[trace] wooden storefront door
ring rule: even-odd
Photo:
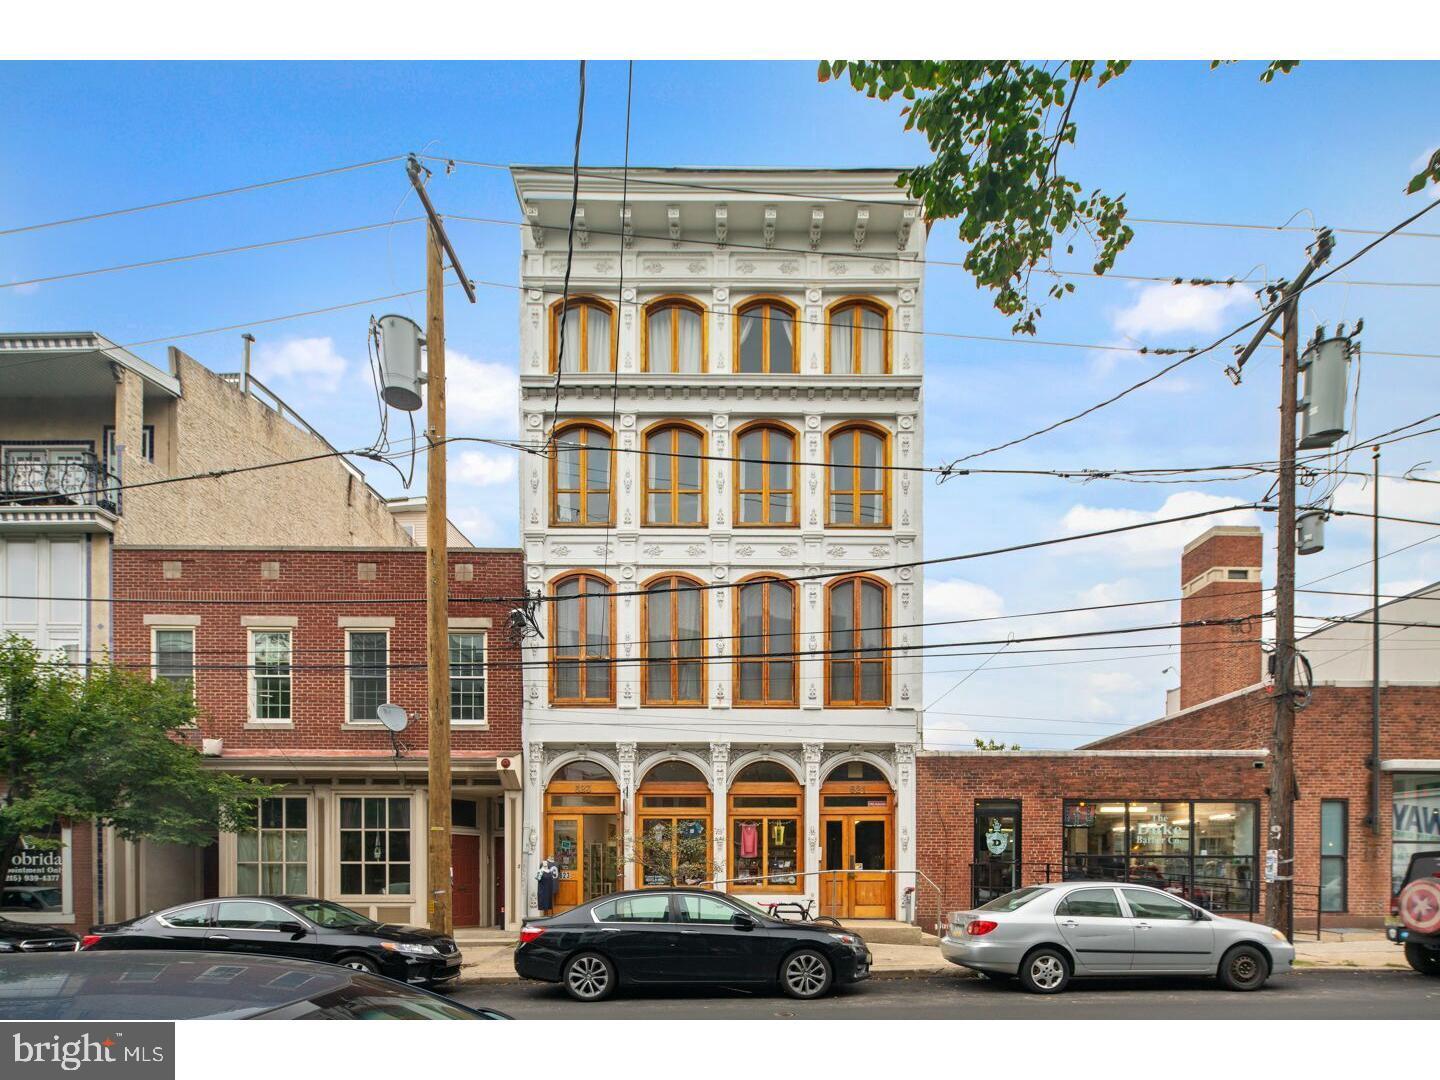
[[[451,864],[454,925],[458,927],[474,927],[480,924],[479,862],[480,836],[471,834],[453,834],[452,839],[452,857]]]
[[[864,816],[851,814],[822,816],[822,834],[824,838],[823,865],[827,873],[820,875],[820,913],[838,918],[891,918],[893,914],[894,875],[887,872],[892,869],[891,814]]]

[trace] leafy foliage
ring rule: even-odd
[[[91,819],[130,840],[145,838],[168,843],[205,844],[218,830],[244,827],[253,811],[254,800],[273,791],[270,787],[204,767],[200,753],[182,739],[197,715],[191,694],[109,664],[96,664],[84,675],[65,664],[45,661],[30,642],[12,635],[0,643],[0,886],[4,881],[23,840],[39,848],[55,845],[49,835],[57,821]]]
[[[993,751],[1020,750],[1021,746],[1017,743],[1007,746],[1002,742],[992,739],[982,739],[977,737],[974,740],[975,749],[983,751]]]
[[[643,882],[648,885],[674,885],[697,884],[707,880],[709,860],[709,839],[707,831],[691,832],[672,829],[669,821],[650,820],[635,835],[634,861],[639,864]]]

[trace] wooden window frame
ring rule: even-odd
[[[825,442],[825,519],[827,528],[862,529],[887,529],[891,523],[891,492],[890,488],[891,442],[890,433],[880,425],[864,421],[853,421],[837,426],[828,433]],[[849,468],[854,486],[847,491],[853,497],[851,522],[842,522],[832,519],[833,496],[838,493],[846,493],[846,489],[834,489],[833,447],[836,439],[849,436],[852,440],[852,464]],[[872,435],[881,440],[880,488],[860,488],[859,437],[862,433]],[[864,523],[853,519],[858,518],[861,495],[878,494],[881,498],[881,520],[876,523]]]
[[[588,528],[613,526],[615,519],[615,449],[616,437],[614,431],[600,421],[585,419],[564,423],[555,430],[553,444],[549,454],[550,504],[550,525],[554,528]],[[581,518],[576,521],[560,521],[558,507],[560,493],[558,468],[561,449],[558,443],[572,431],[603,433],[610,441],[610,446],[605,455],[607,459],[606,473],[608,481],[606,517],[602,520],[592,520],[588,517],[589,493],[588,472],[589,456],[592,452],[587,436],[578,452],[583,455],[580,460],[578,488],[563,490],[578,493]]]
[[[616,309],[613,303],[593,294],[583,294],[555,301],[550,308],[550,338],[549,361],[550,374],[558,372],[559,356],[559,345],[565,307],[584,310],[592,307],[604,310],[609,316],[610,333],[607,348],[607,365],[599,371],[593,371],[586,366],[589,354],[588,343],[588,316],[579,320],[580,328],[579,341],[574,343],[579,350],[580,366],[575,370],[564,373],[570,375],[582,375],[614,372],[617,364],[618,322]]]
[[[888,375],[893,372],[892,360],[893,352],[892,314],[890,307],[877,299],[869,296],[847,296],[830,305],[826,310],[825,331],[826,374],[858,375],[867,374],[860,370],[861,354],[860,333],[852,332],[852,353],[848,367],[840,370],[835,369],[836,358],[832,356],[832,339],[831,330],[837,319],[848,311],[867,309],[882,317],[882,341],[883,369],[880,374]],[[852,329],[857,329],[853,315],[851,321]]]
[[[800,521],[800,492],[798,456],[801,444],[799,433],[787,424],[769,419],[750,422],[737,429],[733,436],[735,452],[732,507],[732,523],[734,528],[798,528]],[[791,444],[790,483],[789,488],[770,488],[770,464],[764,464],[762,471],[761,502],[764,520],[748,522],[742,520],[742,495],[755,493],[757,489],[742,488],[744,460],[742,456],[741,446],[745,437],[755,431],[762,431],[765,435],[760,461],[774,461],[771,449],[771,436],[778,433],[789,438]],[[792,519],[784,522],[770,521],[770,496],[777,492],[789,492]]]
[[[295,714],[295,695],[294,660],[296,627],[291,626],[256,626],[247,628],[247,689],[248,709],[247,726],[293,727]],[[284,633],[288,639],[287,658],[283,665],[287,669],[284,675],[270,674],[261,676],[256,659],[256,640],[258,634]],[[259,678],[286,678],[290,700],[285,718],[259,718]]]
[[[705,868],[701,881],[708,881],[713,875],[713,843],[714,837],[713,796],[708,782],[704,780],[704,772],[687,760],[686,765],[696,768],[703,778],[698,781],[647,781],[643,776],[636,786],[634,804],[634,835],[638,846],[643,844],[646,824],[657,820],[670,823],[672,844],[670,882],[651,884],[644,883],[645,867],[642,858],[637,857],[637,889],[669,889],[687,887],[675,879],[678,866],[678,846],[674,842],[679,820],[702,820],[705,825]],[[645,810],[644,801],[647,796],[684,796],[705,798],[703,807],[661,807]],[[655,762],[653,767],[665,762]]]
[[[708,665],[705,653],[707,616],[706,607],[708,592],[703,590],[704,583],[690,574],[667,571],[649,578],[641,586],[641,631],[642,635],[641,706],[657,705],[668,706],[705,706],[707,701]],[[695,586],[699,591],[701,621],[700,632],[701,655],[694,659],[675,657],[662,661],[668,667],[671,696],[667,699],[651,698],[649,673],[651,644],[654,639],[650,632],[650,590],[658,584],[668,583],[674,597],[680,591],[674,587],[681,582]],[[680,699],[677,692],[679,681],[679,667],[680,663],[698,663],[700,668],[699,695],[693,699]],[[678,640],[678,606],[672,603],[670,613],[670,641]]]
[[[827,584],[825,592],[825,700],[827,706],[855,708],[884,708],[890,705],[891,662],[890,637],[891,588],[889,582],[873,574],[852,574],[833,580]],[[866,700],[861,697],[861,675],[864,664],[878,662],[862,658],[858,640],[861,626],[862,596],[864,584],[878,586],[882,593],[882,639],[880,663],[882,670],[882,698],[877,700]],[[855,584],[852,596],[852,613],[857,640],[850,659],[838,659],[834,650],[831,619],[834,590],[846,584]],[[840,664],[852,665],[856,700],[850,701],[838,700],[833,695],[833,671]]]
[[[376,904],[413,902],[415,895],[415,874],[424,865],[425,849],[416,843],[417,823],[424,805],[418,806],[413,794],[385,790],[346,788],[334,792],[334,843],[331,867],[336,876],[337,899]],[[399,861],[390,858],[388,837],[392,833],[408,833],[410,840],[409,856],[405,864],[408,868],[409,890],[406,894],[372,893],[363,891],[365,868],[371,865],[384,865],[387,886],[391,867],[400,865]],[[364,833],[376,831],[385,832],[387,850],[383,860],[366,859],[363,847],[360,861],[343,859],[342,835],[346,832],[361,832],[363,846]],[[364,818],[366,799],[384,799],[384,822],[378,830],[367,828]],[[346,864],[361,866],[361,891],[347,894],[339,884]],[[343,826],[342,807],[345,799],[360,800],[361,825],[358,829]],[[409,807],[409,824],[403,829],[389,826],[391,801],[405,802]]]
[[[738,835],[737,822],[744,820],[758,820],[761,828],[761,872],[759,881],[741,883],[733,875],[726,888],[733,893],[795,894],[807,891],[804,874],[806,869],[804,836],[806,816],[805,789],[791,771],[792,782],[754,782],[738,781],[732,784],[727,799],[727,866],[734,861],[734,838]],[[771,879],[769,830],[772,821],[795,821],[797,829],[796,860],[793,885],[775,885]],[[797,799],[793,811],[778,807],[735,807],[735,798],[749,795],[793,796]]]
[[[732,329],[733,358],[732,369],[735,374],[750,375],[783,375],[788,376],[801,374],[802,356],[801,311],[794,302],[778,295],[764,294],[747,298],[733,308]],[[769,336],[770,308],[784,308],[791,317],[792,331],[792,371],[772,372]],[[741,369],[741,331],[744,319],[750,316],[751,309],[765,307],[768,311],[762,318],[762,370],[758,372],[746,372]]]
[[[709,332],[708,312],[704,305],[692,297],[680,294],[672,294],[655,298],[644,306],[641,323],[641,342],[642,370],[646,372],[679,375],[699,375],[708,373]],[[700,346],[700,367],[698,372],[683,372],[678,369],[678,321],[672,317],[670,334],[671,342],[671,370],[661,372],[652,366],[650,352],[650,320],[652,315],[673,308],[683,308],[699,316],[701,329]]]
[[[708,462],[705,457],[708,451],[707,431],[699,425],[685,420],[662,420],[647,427],[642,433],[641,445],[646,452],[641,455],[642,499],[642,524],[649,527],[662,528],[706,528],[708,521]],[[668,453],[675,453],[673,434],[682,431],[696,436],[699,441],[699,487],[695,492],[699,497],[699,521],[678,524],[679,495],[690,492],[679,485],[678,458],[671,457],[671,483],[668,489],[652,488],[650,440],[659,435],[672,434],[672,440]],[[667,493],[671,503],[672,522],[654,522],[650,516],[650,494]]]
[[[602,596],[608,607],[608,646],[604,657],[587,652],[586,630],[588,598],[584,583],[591,580],[603,585],[602,593],[614,593],[614,584],[606,577],[593,571],[581,570],[560,576],[551,582],[549,591],[553,596],[559,587],[574,579],[582,583],[575,599],[580,637],[578,649],[574,660],[579,666],[581,697],[563,698],[557,695],[557,669],[561,658],[557,655],[559,602],[552,602],[549,623],[549,696],[551,705],[580,706],[613,706],[616,700],[615,649],[616,621],[615,596]],[[604,661],[607,673],[607,693],[603,696],[589,695],[588,662]]]
[[[800,596],[795,585],[772,574],[764,573],[741,579],[737,584],[733,606],[734,642],[732,701],[736,707],[755,708],[796,707],[799,701],[800,663],[797,651],[799,610]],[[780,651],[785,657],[780,661],[792,664],[792,695],[785,699],[769,697],[771,653],[761,654],[758,659],[748,659],[741,654],[741,629],[742,593],[746,586],[766,583],[785,589],[790,595],[792,613],[790,639],[790,647]],[[741,698],[742,668],[745,663],[761,663],[762,698],[753,701]],[[766,589],[764,594],[761,639],[768,642],[770,638],[770,590]]]

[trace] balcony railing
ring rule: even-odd
[[[6,454],[0,462],[0,505],[44,507],[49,506],[96,506],[113,513],[119,513],[119,479],[107,470],[92,452],[77,452],[61,460],[29,460]]]

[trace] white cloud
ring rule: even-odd
[[[326,337],[291,338],[274,345],[262,344],[257,347],[253,362],[253,371],[265,383],[275,385],[292,385],[330,392],[337,390],[348,367],[348,362],[337,350],[333,338]]]
[[[1183,546],[1210,527],[1217,525],[1233,526],[1257,524],[1258,516],[1253,509],[1138,529],[1096,540],[1087,553],[1102,553],[1110,558],[1119,553],[1128,556],[1133,564],[1162,565],[1168,562],[1178,564]],[[1240,504],[1241,500],[1195,491],[1182,491],[1171,494],[1158,509],[1151,511],[1078,505],[1067,511],[1062,522],[1064,529],[1071,534],[1084,533],[1161,520]]]
[[[512,365],[479,360],[452,349],[446,349],[448,425],[453,434],[506,435],[513,433],[518,422],[518,373]]]
[[[1003,614],[1004,604],[998,593],[983,585],[959,579],[941,581],[927,580],[924,587],[924,604],[927,619],[991,618]]]
[[[474,544],[482,546],[495,543],[499,539],[500,529],[495,519],[478,507],[464,506],[453,509],[450,515],[451,522]]]
[[[1231,309],[1254,301],[1253,293],[1246,286],[1199,286],[1156,284],[1138,289],[1132,304],[1112,315],[1112,323],[1119,332],[1133,339],[1143,339],[1148,335],[1161,335],[1190,331],[1210,333],[1221,329]]]
[[[448,476],[452,481],[477,486],[491,486],[505,484],[514,479],[517,470],[514,452],[501,451],[494,453],[484,451],[466,450],[457,455],[448,464]]]

